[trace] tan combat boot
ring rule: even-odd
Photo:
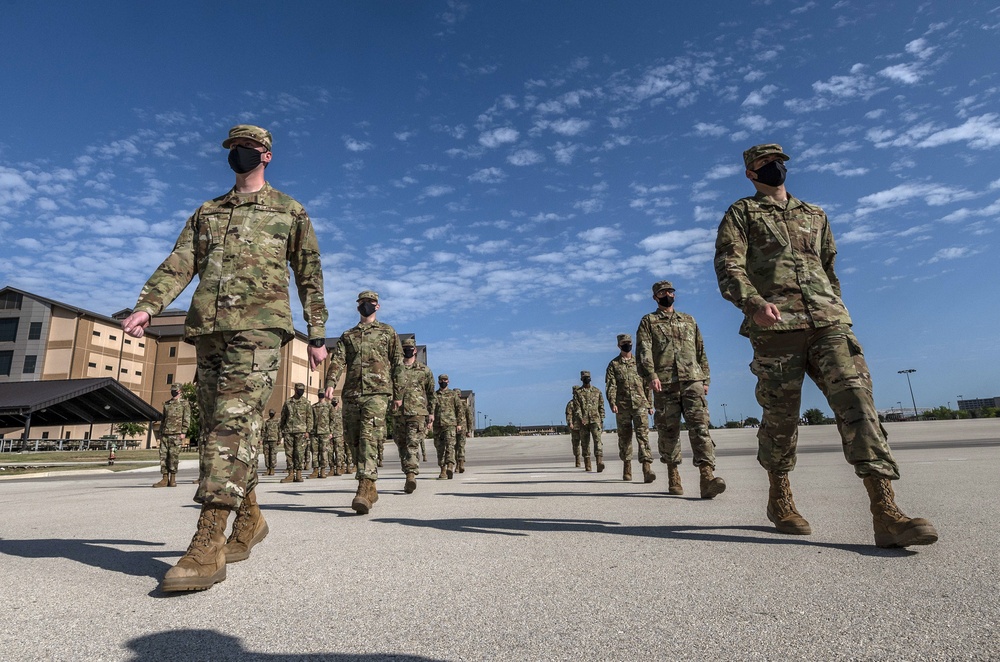
[[[584,467],[586,472],[588,472],[592,471],[592,466],[591,459],[588,455],[584,460]]]
[[[274,474],[274,469],[272,468],[268,468],[266,474],[268,476],[273,476]]]
[[[446,479],[453,479],[454,475],[455,464],[449,463],[446,466]]]
[[[367,514],[378,499],[377,491],[374,480],[366,478],[360,478],[357,493],[352,502],[352,509],[361,514]]]
[[[327,476],[327,468],[325,467],[320,467],[319,472],[317,478],[321,479],[325,479]]]
[[[224,548],[226,563],[232,563],[244,560],[248,557],[252,548],[266,537],[269,531],[269,527],[263,517],[256,499],[255,490],[251,490],[246,496],[237,511],[231,532]]]
[[[154,488],[158,488],[167,487],[168,483],[168,474],[164,472],[161,476],[161,480],[151,485]]]
[[[580,456],[576,456],[575,459],[575,468],[580,468],[582,465]]]
[[[653,471],[651,467],[651,462],[647,461],[642,463],[642,467],[643,477],[644,483],[648,484],[654,482],[656,478],[656,475]]]
[[[683,495],[684,492],[678,467],[678,464],[668,464],[668,495]]]
[[[407,494],[414,492],[417,486],[416,481],[416,474],[409,472],[406,475],[404,486],[404,492]]]
[[[314,467],[312,471],[309,475],[306,476],[306,478],[311,479],[318,478],[320,469],[318,468],[320,467]]]
[[[794,503],[787,472],[769,472],[770,485],[767,509],[767,517],[774,524],[778,532],[795,535],[811,535],[811,526],[798,512]]]
[[[294,470],[289,469],[285,477],[280,480],[279,483],[288,483],[293,482],[294,478]]]
[[[185,554],[176,565],[168,570],[161,584],[161,588],[164,592],[205,590],[226,578],[225,532],[226,524],[231,508],[217,504],[207,504],[202,506],[196,532]]]
[[[167,486],[170,487],[176,487],[176,473],[169,473],[168,476],[168,481]]]
[[[894,501],[894,492],[890,480],[877,476],[867,476],[863,480],[871,501],[870,509],[873,516],[874,535],[876,546],[885,548],[906,547],[913,545],[925,545],[935,543],[938,539],[937,531],[929,521],[923,518],[909,518],[899,510]]]
[[[623,481],[630,482],[632,479],[631,461],[624,461],[623,466]]]
[[[294,473],[293,481],[291,482],[304,482],[304,481],[301,470],[296,470]]]
[[[605,465],[603,461],[603,456],[599,454],[596,458],[597,464],[597,472],[599,473],[604,471]]]
[[[711,499],[725,491],[726,485],[725,481],[720,477],[715,477],[711,466],[707,465],[699,465],[700,479],[700,490],[702,499]]]
[[[464,473],[465,471],[465,463],[464,458],[463,460],[459,460],[458,463],[457,469],[459,473]]]

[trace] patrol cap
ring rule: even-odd
[[[752,147],[743,152],[743,156],[746,168],[749,169],[751,165],[756,159],[773,154],[778,154],[783,161],[787,161],[790,157],[784,153],[780,145],[771,143],[773,144],[761,144]]]
[[[632,338],[630,334],[617,334],[617,343],[620,347],[620,345],[625,342],[632,342]]]
[[[441,374],[437,377],[439,381],[449,381],[449,378],[447,374]]]
[[[269,413],[270,416],[274,416],[276,413],[276,411],[274,409],[270,409],[268,413]]]
[[[652,291],[654,296],[663,290],[667,290],[674,291],[674,288],[671,282],[666,280],[655,282],[652,287]]]
[[[243,138],[248,138],[256,141],[265,146],[268,151],[271,151],[272,145],[272,137],[270,132],[263,128],[258,126],[246,124],[243,124],[232,127],[229,131],[228,138],[222,142],[222,148],[229,149],[235,140]]]
[[[293,387],[297,390],[303,390],[306,388],[304,383],[296,383]]]
[[[174,383],[176,384],[171,384],[170,389],[173,390],[179,391],[181,390],[181,386],[182,385]]]
[[[404,339],[401,343],[403,347],[416,347],[416,345],[415,338],[412,337]]]
[[[591,377],[591,376],[590,372],[586,370],[582,370],[580,373],[581,380],[583,378],[587,378]]]
[[[317,396],[318,400],[323,400],[325,397],[325,391],[322,390],[318,391]]]

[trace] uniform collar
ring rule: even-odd
[[[222,205],[233,206],[238,206],[244,204],[261,204],[270,194],[273,189],[268,182],[265,181],[264,186],[258,191],[247,194],[237,193],[234,187],[226,194],[220,202]]]
[[[765,207],[785,210],[792,209],[801,205],[801,201],[797,199],[790,193],[786,192],[788,199],[786,203],[782,203],[759,191],[757,191],[753,197],[760,207]]]

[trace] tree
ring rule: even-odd
[[[122,423],[117,423],[116,426],[117,430],[119,431],[123,438],[137,436],[146,432],[147,427],[145,423],[135,422],[124,422]]]
[[[181,385],[181,397],[188,401],[191,411],[187,433],[187,438],[192,446],[199,444],[200,424],[200,413],[197,401],[197,391],[196,384],[191,383]]]
[[[754,417],[747,417],[743,422],[743,427],[758,427],[760,424],[760,420]]]
[[[945,420],[950,420],[955,418],[954,413],[951,409],[945,406],[941,406],[928,410],[924,414],[925,419]]]
[[[819,425],[829,422],[826,416],[819,408],[812,408],[805,411],[802,415],[803,422],[809,425]]]

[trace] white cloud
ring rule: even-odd
[[[774,85],[766,85],[758,90],[752,91],[744,100],[741,105],[747,107],[757,107],[767,105],[770,101],[772,96],[779,88]]]
[[[424,188],[421,197],[439,197],[450,193],[454,191],[454,187],[445,185],[432,185]]]
[[[493,184],[499,183],[505,180],[507,176],[501,168],[493,167],[489,167],[477,171],[468,177],[469,181],[478,183]]]
[[[944,260],[950,260],[968,257],[975,254],[977,252],[969,247],[951,247],[938,250],[935,254],[929,261],[929,263],[935,263]]]
[[[358,152],[365,151],[373,147],[372,143],[357,140],[345,134],[342,139],[347,150],[354,152]]]
[[[14,170],[8,168],[0,167],[0,206],[6,206],[12,204],[21,204],[28,200],[34,192],[32,188],[25,179],[22,174]]]
[[[638,243],[645,251],[675,250],[679,251],[693,244],[715,240],[716,231],[700,228],[694,228],[685,230],[673,230],[649,236]]]
[[[886,67],[877,73],[882,76],[902,83],[911,84],[917,83],[925,73],[918,63],[903,63]]]
[[[961,188],[938,185],[930,185],[919,183],[907,183],[882,191],[864,196],[858,200],[857,216],[863,216],[881,210],[905,204],[914,199],[923,199],[929,206],[938,206],[969,198],[975,197],[974,193]]]
[[[745,168],[741,165],[731,164],[719,164],[711,168],[703,177],[704,180],[715,180],[738,176],[742,176]]]
[[[581,147],[581,145],[558,142],[550,148],[553,152],[558,163],[566,165],[572,163],[575,154]]]
[[[569,118],[553,121],[548,123],[549,128],[560,135],[569,136],[574,136],[579,134],[586,130],[592,122],[577,118]]]
[[[520,134],[517,130],[509,127],[501,127],[482,132],[479,137],[479,143],[488,148],[494,148],[504,144],[515,142],[518,138]]]
[[[573,205],[575,209],[580,209],[583,213],[588,214],[599,212],[603,209],[603,201],[597,197],[584,200],[578,201]]]
[[[704,136],[720,137],[728,133],[728,129],[720,125],[701,122],[695,124],[694,128],[697,135]]]
[[[561,215],[549,212],[551,213],[539,213],[529,219],[534,222],[545,222],[569,220],[574,218],[575,214]]]
[[[607,227],[596,227],[580,233],[577,236],[585,242],[594,243],[606,243],[619,238],[622,233],[617,228]]]
[[[544,161],[544,157],[536,151],[529,149],[522,149],[514,152],[507,157],[507,161],[511,164],[517,166],[527,166],[537,164]]]
[[[934,147],[957,142],[966,142],[969,147],[976,149],[988,149],[1000,146],[1000,115],[993,113],[970,118],[960,126],[933,132],[921,141],[917,143],[916,147]]]

